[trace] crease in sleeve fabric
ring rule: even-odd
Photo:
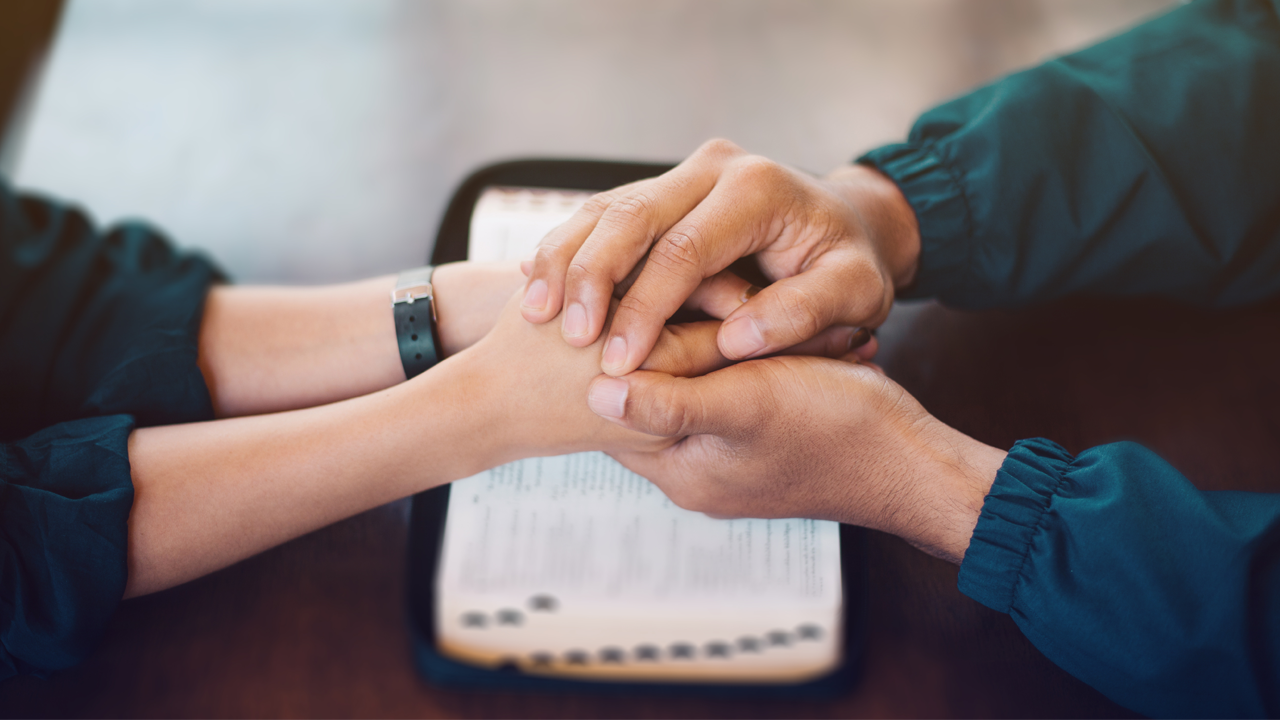
[[[121,599],[127,579],[127,526],[133,493],[126,443],[134,427],[212,419],[212,402],[197,364],[199,328],[208,287],[224,277],[200,255],[177,251],[163,235],[141,224],[125,224],[99,231],[82,211],[44,198],[18,195],[0,180],[0,679],[17,674],[41,674],[75,665],[91,651]]]
[[[1053,662],[1124,706],[1155,717],[1262,717],[1280,714],[1280,495],[1229,491],[1201,491],[1157,455],[1135,443],[1116,443],[1092,448],[1075,457],[1054,442],[1039,438],[1017,442],[996,477],[960,569],[959,590],[985,605],[1010,615],[1026,636]]]
[[[1122,296],[1155,295],[1203,306],[1233,306],[1257,301],[1280,292],[1280,30],[1280,0],[1202,0],[1180,8],[1103,43],[1007,77],[924,113],[915,123],[906,142],[878,148],[857,159],[896,181],[917,214],[922,247],[916,283],[902,297],[935,297],[952,306],[967,308],[1014,307],[1080,294]]]

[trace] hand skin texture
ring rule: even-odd
[[[588,402],[594,411],[628,429],[682,439],[664,448],[611,450],[612,457],[654,482],[679,506],[721,517],[804,517],[835,520],[893,533],[933,555],[957,564],[962,560],[988,491],[1007,453],[979,442],[941,423],[874,365],[821,358],[788,356],[752,360],[718,370],[702,377],[681,378],[642,369],[619,379],[600,374],[592,383]]]
[[[755,254],[762,270],[773,282],[728,316],[717,336],[722,354],[731,359],[756,358],[805,341],[832,327],[877,327],[889,313],[895,289],[913,281],[920,243],[914,213],[894,183],[874,170],[859,166],[842,167],[824,178],[816,178],[746,152],[726,140],[708,142],[669,173],[596,195],[571,219],[544,237],[532,263],[521,310],[528,321],[541,324],[560,316],[565,340],[576,347],[594,343],[601,333],[614,289],[643,261],[643,266],[622,299],[603,347],[601,367],[608,375],[621,376],[641,366],[663,325],[705,279],[714,276],[740,257]]]
[[[345,517],[518,458],[588,450],[657,451],[675,441],[632,431],[597,417],[586,405],[587,385],[598,373],[599,344],[582,349],[564,344],[555,325],[532,325],[521,319],[515,281],[504,291],[510,300],[483,339],[408,382],[388,371],[360,382],[386,382],[388,387],[360,396],[308,408],[198,423],[136,429],[129,438],[129,455],[135,495],[129,522],[127,597],[149,593],[193,579]],[[716,321],[664,328],[645,367],[671,376],[698,375],[728,364],[715,346]],[[388,325],[382,344],[365,341],[348,317],[340,321],[339,333],[355,339],[348,346],[353,369],[363,354],[398,359],[388,293],[391,283],[384,278],[368,283],[379,301],[369,300],[371,320]],[[222,389],[264,371],[252,349],[204,348],[225,380]],[[282,362],[302,364],[310,354],[327,359],[325,351],[304,346],[292,357],[286,344]],[[442,324],[451,302],[444,276],[440,278]],[[281,377],[279,397],[295,400],[302,394]],[[229,329],[202,334],[202,343],[236,335]],[[458,328],[457,338],[476,337],[480,328]],[[253,359],[246,371],[234,367],[236,357]],[[495,321],[479,311],[472,320],[479,325]],[[340,289],[358,297],[364,282]],[[329,367],[339,373],[348,363],[338,358]],[[328,389],[354,387],[338,379]]]

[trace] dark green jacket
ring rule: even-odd
[[[123,595],[127,578],[127,535],[133,492],[127,443],[133,427],[208,420],[213,416],[211,399],[197,364],[198,335],[207,289],[222,275],[200,256],[176,251],[166,238],[145,226],[129,224],[101,230],[75,208],[38,198],[17,196],[0,180],[0,681],[15,674],[48,672],[77,664],[92,650]]]
[[[1011,307],[1075,294],[1161,296],[1205,306],[1232,306],[1275,296],[1280,282],[1280,0],[1203,0],[1175,10],[1114,39],[991,84],[923,114],[904,143],[880,148],[859,159],[894,178],[916,211],[923,240],[918,282],[909,294],[968,308]],[[960,571],[959,589],[985,605],[1009,614],[1033,643],[1057,664],[1127,707],[1156,716],[1280,716],[1280,495],[1200,491],[1153,453],[1129,442],[1096,447],[1074,457],[1052,442],[1035,438],[1016,444],[994,482]]]

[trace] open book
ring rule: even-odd
[[[529,675],[623,681],[796,683],[816,679],[834,670],[841,662],[843,607],[839,529],[837,523],[809,520],[717,520],[676,507],[658,488],[600,452],[514,462],[452,484],[436,585],[436,637],[441,654],[486,668],[513,665]],[[472,216],[469,257],[478,261],[527,257],[546,232],[569,217],[589,196],[583,192],[490,188],[481,197]]]

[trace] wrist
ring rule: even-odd
[[[491,263],[458,262],[437,266],[433,278],[439,335],[444,356],[450,357],[472,346],[492,329],[510,297],[523,283],[525,278],[515,262]]]
[[[500,399],[501,391],[481,363],[471,362],[469,350],[446,359],[431,369],[404,384],[404,394],[399,397],[401,417],[422,417],[433,433],[443,432],[445,437],[432,437],[433,442],[415,443],[418,448],[449,448],[446,452],[422,458],[418,461],[438,468],[446,482],[472,476],[482,471],[518,458],[513,452],[510,428],[511,423]]]
[[[985,499],[1005,458],[1007,453],[972,438],[930,417],[931,424],[918,436],[924,443],[910,481],[916,484],[919,492],[898,494],[910,507],[896,514],[904,522],[890,531],[926,552],[956,565],[962,561],[982,511]]]
[[[852,208],[862,221],[897,291],[907,287],[914,282],[918,266],[921,247],[918,222],[914,211],[896,183],[878,170],[864,165],[852,164],[837,168],[827,175],[825,179],[833,191]]]

